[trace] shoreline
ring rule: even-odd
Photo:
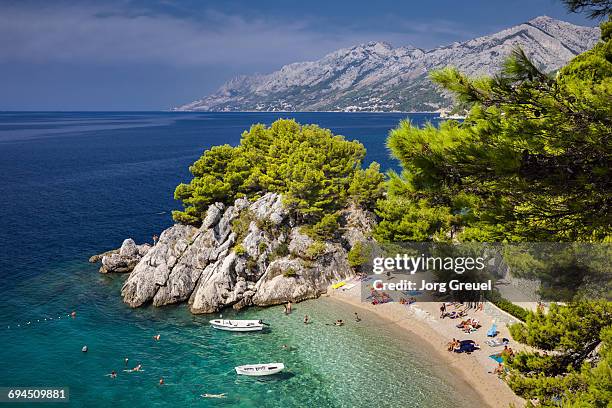
[[[510,388],[497,376],[489,373],[495,368],[496,362],[488,356],[502,350],[491,348],[480,340],[481,349],[469,355],[455,353],[446,351],[446,344],[453,336],[447,338],[448,328],[454,329],[454,337],[462,338],[462,332],[455,328],[453,324],[442,324],[454,321],[447,319],[443,322],[438,319],[436,315],[438,304],[433,302],[425,303],[417,303],[410,306],[392,302],[375,306],[369,303],[362,302],[360,298],[360,285],[348,291],[340,291],[331,289],[325,296],[335,301],[373,313],[379,318],[393,324],[399,329],[410,333],[431,346],[436,353],[435,358],[447,366],[452,367],[454,372],[477,393],[480,399],[490,407],[494,408],[514,406],[523,407],[526,401],[514,394]],[[487,325],[482,318],[483,326],[479,331],[480,336],[469,334],[470,339],[486,335]],[[506,326],[497,328],[501,331],[499,337],[509,337],[508,330]],[[486,315],[480,310],[476,316],[480,319]],[[517,349],[516,344],[512,343],[512,347]]]

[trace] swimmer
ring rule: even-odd
[[[160,334],[158,334],[154,336],[153,337],[154,340],[159,341],[160,339]]]
[[[360,320],[362,319],[358,316],[357,312],[354,313],[355,317],[355,321],[358,322],[362,321]]]
[[[162,378],[160,378],[159,383],[159,385],[164,385],[164,379]]]
[[[74,318],[76,317],[76,311],[72,311],[70,315],[73,319]]]
[[[339,319],[340,320],[336,320],[334,323],[335,326],[343,326],[344,324],[343,320]]]
[[[88,352],[88,348],[85,344],[85,346],[83,346],[81,351],[85,353]]]
[[[125,366],[129,365],[128,364],[129,359],[127,357],[126,356],[124,360]]]
[[[143,365],[139,364],[137,366],[132,369],[132,371],[141,371],[142,366]]]
[[[310,319],[308,315],[305,315],[304,318],[303,322],[305,323],[303,324],[308,324],[310,323]]]
[[[106,375],[113,379],[117,377],[117,375],[116,371],[113,370],[110,374],[108,374]]]
[[[207,394],[202,394],[201,397],[206,398],[226,398],[226,397],[225,393],[217,394],[211,394],[205,393]]]

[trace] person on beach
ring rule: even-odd
[[[440,307],[440,318],[443,319],[446,315],[446,307],[445,303],[441,303],[443,304]]]
[[[303,324],[308,324],[310,323],[310,319],[308,315],[305,315],[304,318],[303,322],[305,323]]]
[[[354,313],[355,317],[355,321],[358,322],[362,321],[361,320],[361,319],[358,314],[357,312]]]
[[[159,341],[160,339],[160,334],[156,334],[158,335],[153,336],[153,338],[155,341]]]
[[[498,363],[498,365],[492,373],[493,374],[500,375],[504,373],[503,365],[502,363]]]
[[[156,234],[152,236],[153,244],[153,246],[155,246],[159,238]]]

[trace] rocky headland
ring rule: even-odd
[[[291,301],[295,302],[318,297],[325,292],[331,283],[348,278],[355,274],[347,259],[349,250],[358,242],[368,241],[375,220],[372,214],[354,205],[349,206],[341,212],[339,230],[336,236],[326,240],[314,239],[304,233],[303,228],[283,205],[282,195],[268,192],[257,200],[237,199],[230,207],[218,202],[210,206],[200,227],[176,224],[162,232],[156,245],[136,245],[132,239],[125,239],[121,248],[91,257],[89,262],[101,262],[100,273],[130,273],[121,290],[124,302],[134,308],[149,304],[159,306],[187,302],[192,313],[213,313],[228,307],[239,309],[250,305],[269,306]]]

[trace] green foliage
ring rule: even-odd
[[[350,184],[348,192],[353,200],[365,208],[374,208],[377,201],[383,197],[384,189],[384,177],[380,170],[380,165],[374,161],[366,170],[360,169],[355,172],[353,179]]]
[[[611,350],[612,346],[612,303],[604,301],[571,303],[563,306],[552,304],[547,314],[529,312],[525,323],[511,326],[511,333],[514,339],[546,352],[522,352],[506,362],[510,371],[506,379],[513,390],[525,398],[538,400],[539,406],[548,407],[558,407],[558,400],[563,401],[563,406],[576,406],[607,407],[612,400]],[[598,358],[593,358],[593,353],[599,349]]]
[[[250,224],[254,218],[253,214],[247,209],[241,212],[238,217],[232,220],[232,224],[231,228],[234,233],[236,233],[236,242],[242,242],[245,237],[247,236]]]
[[[326,244],[324,242],[316,240],[308,247],[305,253],[306,258],[310,260],[314,260],[316,259],[325,253],[326,248]]]
[[[360,241],[355,243],[348,253],[347,257],[349,264],[352,268],[359,268],[366,264],[370,261],[371,253],[371,248],[365,243]]]
[[[235,246],[234,249],[235,254],[239,256],[246,254],[247,252],[243,245],[241,244],[239,244]]]
[[[260,242],[258,246],[258,251],[260,254],[266,251],[268,248],[267,244],[264,242]]]
[[[493,291],[488,294],[487,299],[504,311],[517,318],[522,321],[526,320],[529,314],[528,310],[515,304],[504,298],[497,291]]]
[[[612,44],[609,38],[592,49],[576,57],[554,77],[539,71],[520,49],[516,49],[505,64],[501,74],[493,78],[470,79],[452,67],[431,74],[433,80],[455,93],[459,101],[472,107],[465,122],[445,121],[438,128],[430,124],[421,129],[404,120],[389,136],[388,146],[404,168],[401,175],[391,175],[387,199],[380,202],[378,212],[382,219],[377,235],[381,239],[451,239],[484,241],[519,240],[550,241],[600,241],[612,234],[612,178],[610,173],[612,124]],[[609,31],[603,26],[604,35]]]
[[[297,275],[297,271],[293,268],[289,267],[291,268],[287,268],[283,273],[283,276],[287,278],[292,277],[296,277]]]
[[[209,205],[215,202],[230,204],[238,197],[255,198],[266,192],[274,192],[283,194],[286,206],[296,214],[301,222],[314,224],[322,220],[326,214],[335,212],[345,206],[351,193],[361,201],[372,204],[382,190],[379,182],[382,177],[375,164],[366,170],[361,170],[361,163],[365,155],[365,149],[361,143],[347,140],[315,125],[300,125],[293,120],[278,120],[269,127],[260,124],[252,126],[248,132],[244,132],[239,146],[233,147],[226,145],[214,147],[206,151],[190,168],[193,178],[188,184],[180,184],[175,191],[175,198],[182,201],[185,210],[173,212],[173,217],[178,222],[199,225]]]
[[[590,18],[597,18],[606,17],[612,14],[612,0],[561,0],[571,12],[578,12],[587,11]]]
[[[287,243],[285,242],[280,242],[274,249],[270,255],[269,260],[272,261],[276,259],[284,257],[290,254],[289,248]]]
[[[302,228],[302,232],[307,235],[313,239],[318,240],[327,240],[332,239],[338,234],[339,228],[338,219],[339,221],[339,212],[326,214],[316,223],[312,225],[308,225]]]

